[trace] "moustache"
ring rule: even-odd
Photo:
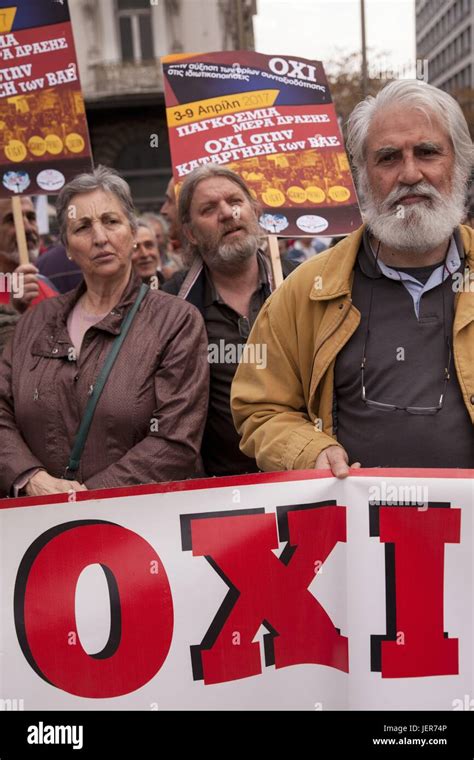
[[[395,188],[385,200],[384,207],[389,210],[394,206],[408,196],[420,196],[430,201],[436,200],[440,200],[442,196],[433,186],[426,183],[419,183],[421,184],[411,187]]]
[[[235,231],[242,230],[246,231],[246,227],[244,225],[240,224],[238,225],[229,225],[223,226],[221,234],[221,238],[227,234]]]

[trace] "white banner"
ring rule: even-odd
[[[473,470],[363,470],[343,481],[311,471],[226,478],[77,494],[77,501],[68,501],[68,496],[0,501],[0,709],[51,710],[285,709],[312,710],[469,710],[474,693],[473,648]]]

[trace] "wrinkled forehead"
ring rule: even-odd
[[[155,236],[150,228],[139,226],[137,230],[136,237],[138,242],[150,241],[156,244]]]
[[[429,142],[439,144],[444,147],[452,147],[451,140],[446,125],[442,123],[437,114],[433,111],[410,105],[397,104],[383,108],[375,114],[369,126],[366,142],[366,150],[368,154],[383,147],[402,147],[406,145],[414,145]]]
[[[174,182],[174,178],[171,178],[168,183],[166,191],[166,195],[170,201],[175,202],[176,202],[175,187]]]
[[[119,198],[112,192],[99,189],[91,191],[77,194],[72,197],[70,201],[69,208],[74,209],[75,213],[68,213],[68,220],[85,217],[95,217],[107,212],[114,212],[125,216],[125,211]]]
[[[203,203],[210,202],[217,202],[222,199],[232,199],[232,197],[241,198],[248,200],[248,196],[238,184],[227,178],[223,177],[204,178],[196,187],[193,196],[191,206],[195,207]]]

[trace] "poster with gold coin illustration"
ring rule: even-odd
[[[260,224],[268,233],[286,237],[343,235],[354,231],[361,223],[359,207],[343,140],[322,63],[301,58],[265,55],[246,51],[227,51],[195,55],[176,55],[163,58],[165,96],[175,183],[178,192],[185,178],[195,167],[209,163],[217,163],[237,172],[247,183],[262,209]]]
[[[91,170],[92,161],[84,103],[81,89],[67,1],[57,2],[50,0],[20,0],[16,3],[0,0],[0,198],[20,194],[57,194],[63,185],[78,173]]]

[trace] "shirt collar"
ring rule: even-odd
[[[103,320],[95,325],[96,328],[105,330],[114,334],[118,334],[121,329],[122,319],[130,306],[135,300],[142,283],[141,279],[135,271],[131,269],[129,280],[120,301]],[[53,318],[58,328],[62,331],[63,338],[67,343],[68,338],[67,329],[67,320],[70,313],[82,295],[86,292],[87,288],[85,281],[82,281],[75,289],[66,295],[57,297],[62,299],[62,306],[54,316]]]
[[[371,246],[368,229],[365,229],[363,234],[362,241],[358,257],[358,263],[363,273],[374,280],[383,276],[397,281],[404,280],[416,280],[408,273],[397,269],[393,269],[387,265],[378,257],[376,265],[375,262],[376,253]],[[464,258],[464,253],[461,238],[460,240],[459,231],[456,229],[450,240],[448,251],[444,262],[440,263],[439,267],[432,272],[436,272],[446,267],[447,272],[446,276],[457,272],[463,264]]]
[[[225,303],[220,296],[215,286],[208,268],[206,264],[204,264],[205,283],[204,306],[207,307],[214,303],[223,304]],[[263,287],[269,285],[269,280],[265,264],[263,252],[259,249],[257,252],[258,274],[258,282],[256,290],[258,291]]]

